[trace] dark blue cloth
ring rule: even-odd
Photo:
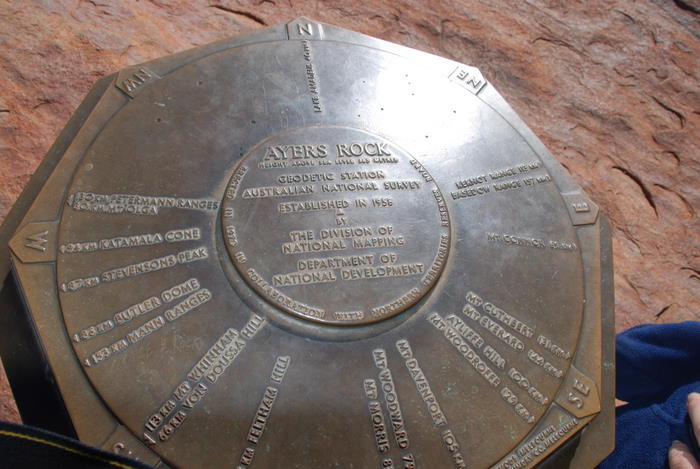
[[[673,440],[680,440],[694,450],[696,457],[700,461],[700,452],[690,424],[686,403],[688,393],[700,391],[700,322],[684,322],[674,324],[638,326],[618,335],[616,342],[616,371],[617,398],[630,403],[617,409],[616,426],[616,449],[598,468],[603,469],[663,469],[668,467],[667,452]]]

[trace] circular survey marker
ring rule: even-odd
[[[442,271],[449,250],[450,222],[444,199],[429,173],[420,163],[390,141],[365,131],[346,127],[314,126],[300,128],[274,135],[255,146],[234,169],[223,201],[222,228],[230,257],[245,280],[269,302],[287,312],[309,320],[338,325],[366,324],[396,315],[417,302],[432,287]]]

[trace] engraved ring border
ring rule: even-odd
[[[427,170],[406,151],[384,137],[364,130],[345,126],[325,125],[315,125],[289,129],[266,138],[252,148],[235,166],[226,188],[221,219],[223,240],[232,261],[241,277],[263,298],[276,307],[299,318],[310,320],[317,323],[340,326],[369,324],[395,316],[419,302],[434,286],[443,271],[450,249],[450,236],[451,226],[446,203],[437,184]],[[425,265],[431,276],[423,276],[420,282],[413,283],[421,288],[412,288],[412,297],[407,300],[404,295],[397,296],[403,303],[393,308],[387,308],[387,312],[383,315],[363,320],[341,322],[331,319],[327,320],[305,314],[273,298],[247,274],[244,265],[247,260],[240,258],[241,249],[237,250],[238,238],[236,234],[227,233],[227,216],[234,217],[233,201],[240,197],[238,193],[243,179],[249,172],[264,171],[257,167],[262,160],[261,153],[266,146],[292,135],[311,131],[318,139],[318,134],[328,133],[334,129],[340,129],[345,133],[362,135],[366,137],[376,138],[396,151],[397,157],[394,162],[401,172],[412,174],[418,178],[425,191],[432,194],[429,209],[424,206],[423,210],[432,210],[435,203],[438,212],[439,228],[433,230],[437,243],[435,249],[425,247],[431,255]],[[346,167],[335,163],[321,168],[295,167],[284,168],[291,171],[300,170],[302,175],[308,170],[330,170],[340,174]],[[339,146],[334,134],[327,147]],[[246,161],[254,160],[256,166],[246,165]],[[366,168],[365,166],[359,166],[351,169]],[[233,188],[234,194],[229,193]]]

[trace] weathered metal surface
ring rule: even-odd
[[[593,467],[612,446],[612,301],[609,235],[604,218],[479,72],[474,68],[302,18],[246,37],[224,41],[121,71],[76,133],[10,242],[14,271],[77,432],[82,439],[156,463],[185,468],[232,467],[533,467],[588,424],[581,441],[596,441],[595,455],[582,444],[570,467]]]

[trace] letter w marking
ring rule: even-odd
[[[31,235],[26,238],[25,246],[42,252],[46,252],[48,241],[48,237],[49,229],[41,232],[35,233]]]

